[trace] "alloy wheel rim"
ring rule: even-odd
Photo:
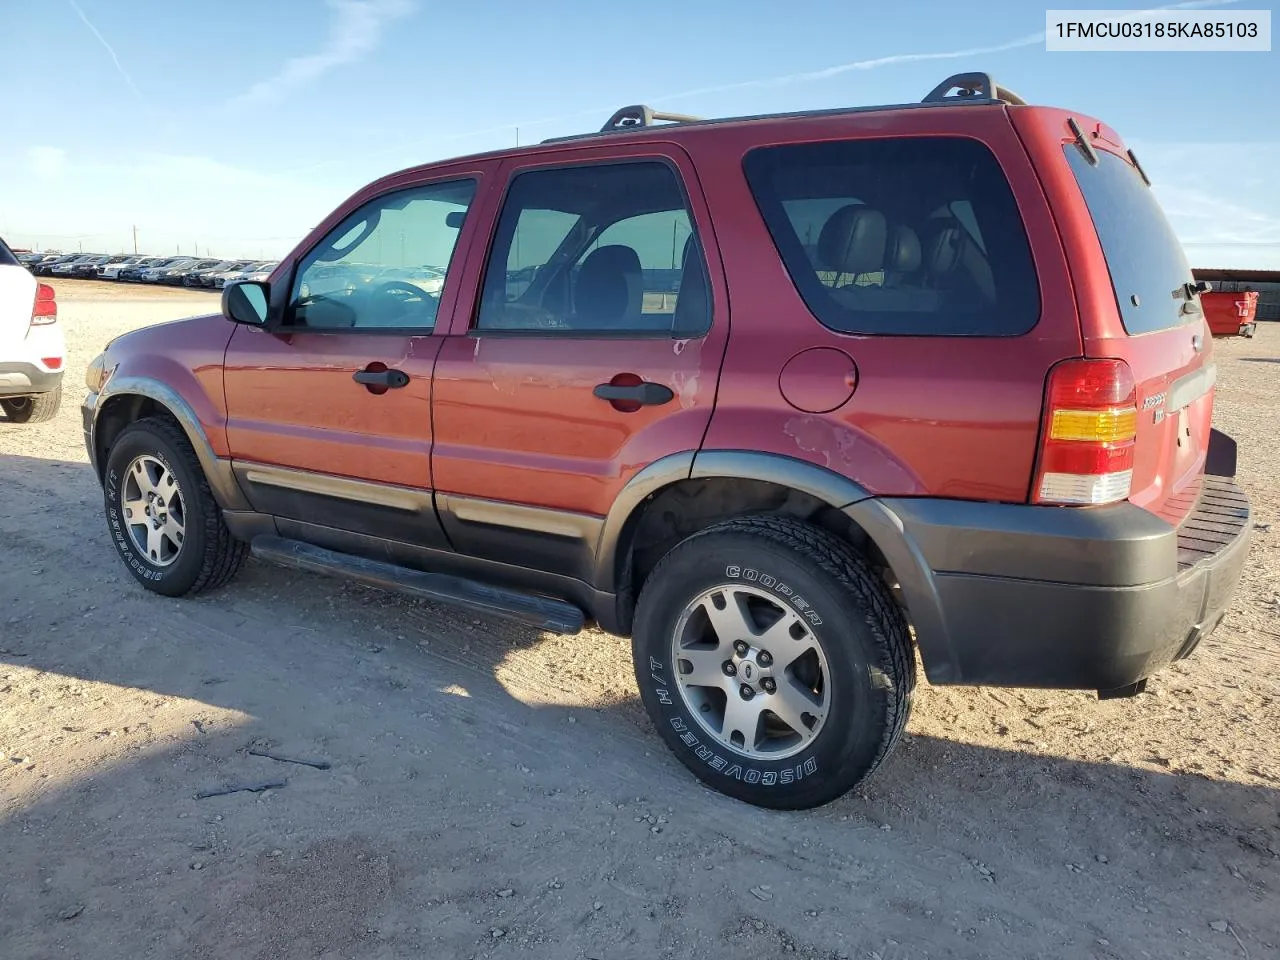
[[[829,714],[832,694],[827,657],[811,625],[800,615],[763,590],[738,584],[723,584],[704,591],[687,604],[678,619],[672,641],[672,657],[677,686],[686,707],[705,732],[727,748],[752,759],[779,760],[795,755],[809,746],[822,729]]]
[[[135,548],[156,567],[168,567],[178,560],[185,538],[185,511],[182,493],[171,469],[153,455],[140,455],[130,463],[120,490],[121,513]]]

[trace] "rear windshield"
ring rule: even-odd
[[[954,137],[912,137],[780,145],[755,149],[743,159],[746,178],[790,277],[811,312],[826,327],[842,333],[895,335],[1017,336],[1036,325],[1040,312],[1039,285],[1021,217],[1009,184],[989,148],[973,139]]]
[[[1136,335],[1171,328],[1198,318],[1180,311],[1186,300],[1180,295],[1181,286],[1194,280],[1182,248],[1155,197],[1135,167],[1115,154],[1097,149],[1098,165],[1094,167],[1075,145],[1066,146],[1067,157],[1090,212],[1108,267],[1122,321],[1128,335]]]
[[[19,262],[2,238],[0,238],[0,265],[14,266],[19,264]]]

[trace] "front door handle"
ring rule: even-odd
[[[353,374],[353,379],[357,382],[371,388],[400,388],[409,384],[410,380],[408,375],[398,369],[364,369]]]
[[[613,402],[633,403],[643,405],[658,405],[667,403],[674,398],[674,392],[668,387],[659,383],[645,381],[635,385],[608,383],[598,384],[592,392],[596,397]]]

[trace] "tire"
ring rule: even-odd
[[[42,423],[54,419],[59,411],[61,400],[61,384],[52,391],[27,397],[0,400],[0,405],[11,422],[23,424]]]
[[[694,774],[716,790],[760,807],[804,810],[830,802],[868,778],[892,751],[906,726],[915,682],[914,655],[905,617],[884,584],[851,547],[825,531],[791,518],[751,517],[724,522],[693,535],[673,548],[653,570],[640,595],[632,640],[638,686],[643,701],[663,740]],[[733,647],[734,640],[747,643],[746,656]],[[745,680],[753,689],[749,700],[742,689]],[[709,611],[714,611],[722,628],[718,632]],[[755,723],[755,733],[743,734],[742,729]],[[732,674],[720,658],[733,663]]]
[[[231,537],[187,435],[169,418],[148,418],[133,423],[122,431],[108,454],[104,474],[105,511],[112,541],[132,575],[147,589],[166,596],[181,596],[219,587],[236,575],[248,553],[248,545]],[[159,499],[148,507],[156,512],[142,524],[130,524],[126,502],[145,504],[149,486]],[[148,529],[159,522],[163,536],[151,537]],[[136,518],[140,511],[135,507],[132,512]]]

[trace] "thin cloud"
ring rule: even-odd
[[[653,100],[663,102],[710,94],[756,88],[767,88],[825,80],[848,72],[871,70],[886,66],[920,62],[957,59],[994,54],[1041,44],[1047,39],[1044,30],[998,44],[946,51],[897,54],[855,61],[812,71],[691,89],[665,95]],[[1235,4],[1241,0],[1186,0],[1182,2],[1151,8],[1151,12],[1215,7]]]
[[[314,81],[333,69],[359,61],[375,49],[380,42],[384,29],[390,22],[408,15],[415,9],[414,0],[326,0],[331,11],[327,44],[318,52],[289,59],[280,72],[253,85],[244,93],[230,101],[230,106],[243,106],[274,101]]]
[[[805,72],[696,88],[652,97],[646,102],[661,103],[693,97],[739,90],[766,88],[824,80],[849,72],[871,70],[886,66],[917,62],[960,59],[988,55],[1041,44],[1047,39],[1044,30],[997,44],[949,51],[906,53],[866,59]],[[588,116],[606,115],[611,106],[581,110],[561,115],[521,120],[400,145],[361,155],[363,160],[398,154],[411,149],[419,149],[515,129],[529,129]],[[1242,0],[1185,0],[1181,2],[1148,9],[1152,11],[1207,8],[1237,4]],[[343,157],[320,161],[288,171],[289,175],[297,175],[335,166],[345,162]]]
[[[142,100],[142,94],[122,64],[118,56],[113,48],[88,18],[76,0],[67,0],[85,25],[93,34],[109,54],[116,68],[137,97]]]

